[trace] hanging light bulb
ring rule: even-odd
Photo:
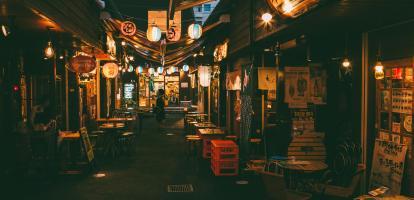
[[[133,66],[131,65],[129,65],[128,70],[127,68],[128,72],[133,72],[134,70]]]
[[[380,61],[377,61],[377,62],[374,68],[375,70],[375,79],[380,80],[384,78],[384,67]]]
[[[184,64],[182,68],[184,72],[190,71],[189,70],[189,66],[186,64]]]
[[[267,23],[268,23],[272,20],[273,16],[269,13],[264,13],[261,17],[264,22]]]
[[[342,66],[345,68],[348,68],[352,65],[351,64],[348,58],[344,58],[342,62]]]
[[[163,72],[163,67],[161,66],[157,68],[157,72],[160,74],[164,73]]]
[[[130,61],[134,61],[134,55],[133,57],[132,55],[128,57]]]
[[[119,71],[122,71],[122,67],[120,65],[118,68]]]
[[[122,46],[126,46],[126,42],[124,41],[122,41],[121,44]]]
[[[168,68],[166,71],[167,74],[169,75],[173,73],[171,68]]]
[[[48,58],[52,58],[54,55],[54,49],[53,49],[51,41],[49,41],[47,47],[46,47],[44,52],[46,57]]]

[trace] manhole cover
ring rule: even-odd
[[[182,185],[168,185],[167,187],[167,191],[170,193],[180,193],[193,192],[194,190],[192,184],[184,184]]]
[[[245,180],[240,180],[235,182],[237,183],[235,184],[242,185],[247,185],[249,182]]]
[[[172,133],[166,133],[167,136],[174,136],[176,134]]]

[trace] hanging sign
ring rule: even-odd
[[[167,40],[170,41],[175,41],[173,42],[180,40],[181,36],[181,11],[176,11],[174,14],[174,18],[173,20],[169,20],[169,27],[167,31]]]
[[[124,98],[127,99],[132,99],[133,97],[133,92],[135,88],[135,85],[132,83],[128,83],[124,84]]]
[[[115,58],[116,54],[116,44],[111,34],[107,34],[106,44],[107,48],[107,52],[108,54],[114,56]]]
[[[88,73],[92,71],[96,68],[96,62],[94,58],[89,56],[78,55],[78,56],[71,58],[68,67],[69,70],[73,72],[80,73]]]
[[[262,68],[258,68],[258,88],[261,90],[276,90],[277,75],[276,68],[266,67],[260,67]]]
[[[226,41],[222,44],[217,45],[215,49],[213,55],[214,53],[214,60],[215,62],[219,62],[226,58],[227,57],[228,47],[228,41]]]
[[[370,189],[374,189],[383,186],[390,188],[390,194],[400,194],[401,190],[402,178],[404,173],[405,159],[407,151],[407,145],[400,144],[389,141],[377,140],[375,142],[371,173],[370,184]]]
[[[107,63],[103,66],[102,71],[103,75],[107,78],[115,78],[118,74],[118,65],[114,63]]]
[[[136,26],[133,22],[129,21],[125,21],[121,23],[121,31],[123,35],[127,36],[131,36],[135,35],[136,31]]]

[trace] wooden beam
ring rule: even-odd
[[[168,16],[169,20],[167,22],[168,25],[169,21],[170,20],[174,20],[175,6],[174,0],[169,0]]]
[[[196,0],[198,1],[194,1],[189,3],[185,3],[180,5],[176,7],[175,11],[179,11],[188,9],[199,5],[213,1],[214,0]]]

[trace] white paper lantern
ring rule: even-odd
[[[160,74],[164,73],[163,72],[163,67],[161,66],[157,68],[157,72]]]
[[[151,75],[155,73],[155,69],[151,67],[151,68],[148,69],[148,73]]]
[[[118,74],[119,70],[118,72],[118,65],[114,63],[107,63],[103,66],[102,71],[103,75],[107,78],[115,78]]]
[[[184,73],[185,72],[189,71],[189,66],[186,64],[184,64],[182,70],[183,68]]]
[[[143,71],[143,67],[142,66],[138,66],[136,69],[136,72],[137,74],[141,74]]]
[[[152,42],[158,42],[161,38],[161,32],[160,28],[155,25],[151,25],[153,26],[148,27],[147,34],[147,39]]]
[[[198,69],[199,82],[202,87],[206,87],[210,86],[211,82],[211,67],[209,66],[199,66]]]
[[[199,39],[202,35],[202,29],[201,25],[197,24],[191,24],[188,28],[188,34],[191,39]]]

